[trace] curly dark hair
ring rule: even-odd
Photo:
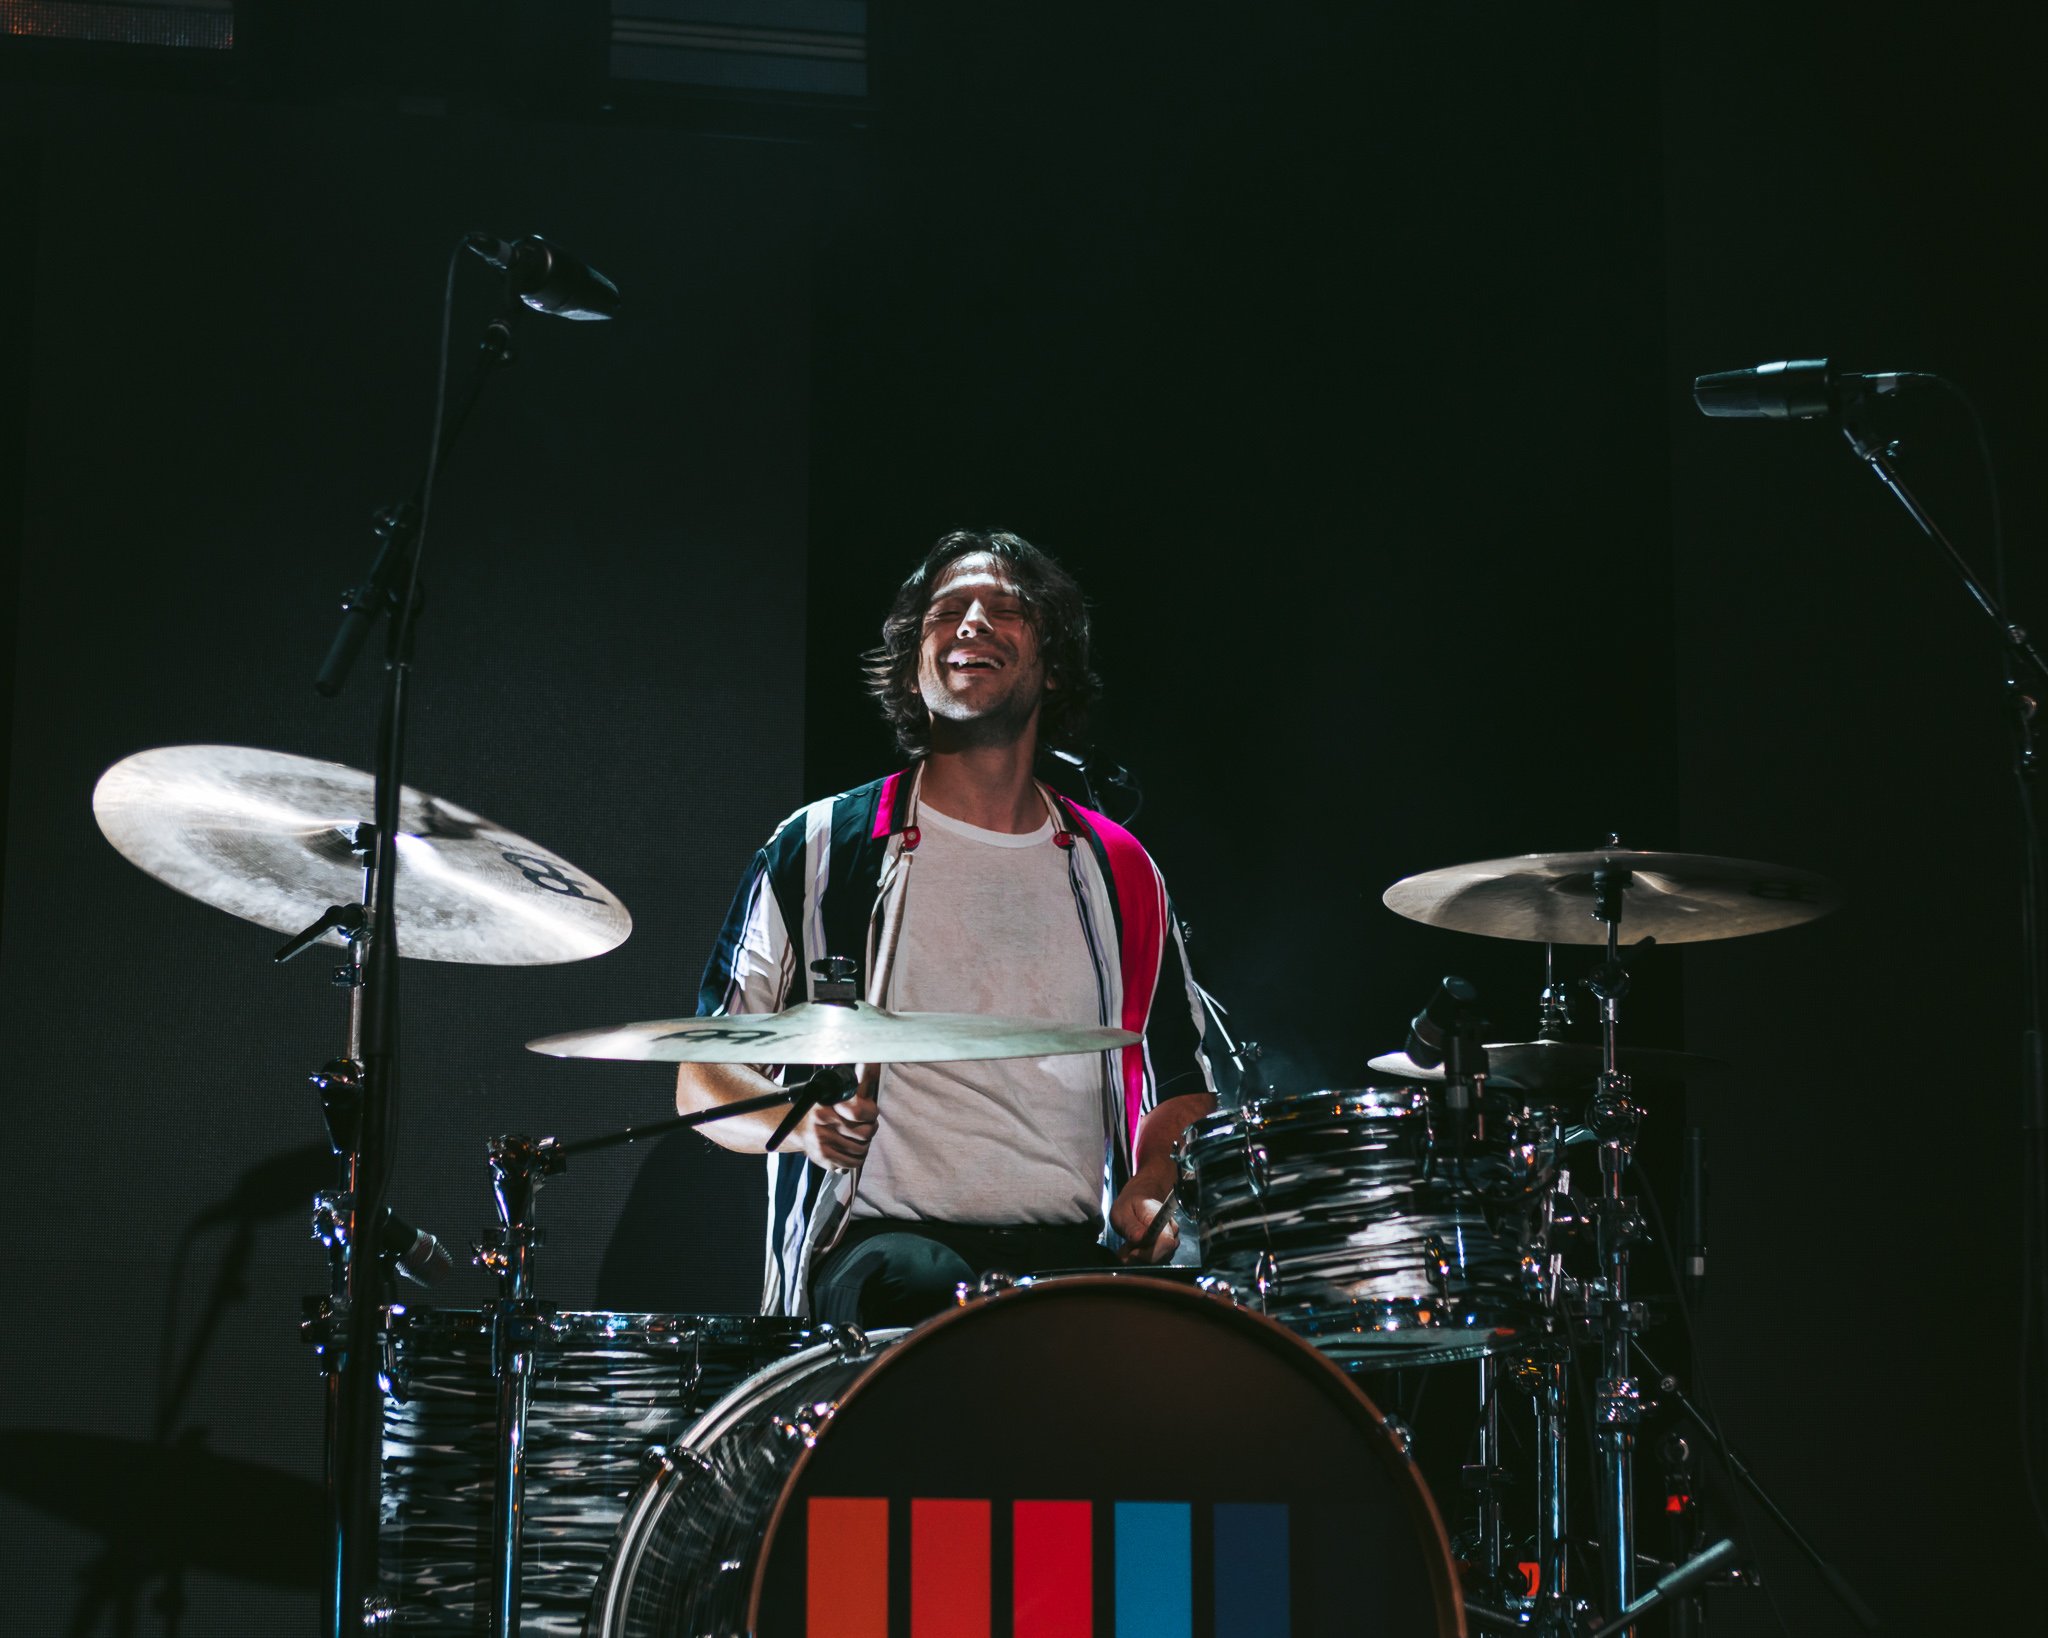
[[[942,536],[902,584],[883,623],[881,644],[861,657],[866,684],[905,755],[920,759],[931,750],[930,719],[919,690],[918,663],[924,620],[933,592],[951,563],[968,555],[985,554],[998,560],[1016,592],[1039,645],[1049,687],[1040,708],[1039,741],[1044,748],[1077,749],[1083,744],[1089,713],[1102,685],[1089,659],[1090,621],[1086,600],[1077,582],[1052,556],[1015,533],[997,530],[958,530]]]

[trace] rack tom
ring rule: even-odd
[[[1443,1087],[1386,1086],[1268,1098],[1206,1117],[1188,1130],[1182,1148],[1183,1193],[1199,1229],[1202,1265],[1231,1283],[1240,1297],[1353,1369],[1476,1358],[1527,1340],[1539,1321],[1536,1199],[1557,1169],[1558,1136],[1553,1116],[1514,1108],[1494,1094],[1483,1113],[1449,1111]]]

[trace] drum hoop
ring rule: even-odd
[[[1216,1111],[1189,1126],[1186,1140],[1190,1150],[1225,1133],[1247,1132],[1258,1133],[1302,1123],[1364,1117],[1403,1120],[1426,1116],[1428,1107],[1426,1088],[1414,1085],[1389,1085],[1312,1091],[1265,1098],[1232,1109]]]
[[[1265,1341],[1285,1344],[1278,1352],[1313,1361],[1312,1369],[1343,1390],[1338,1396],[1364,1425],[1379,1463],[1396,1475],[1410,1520],[1425,1527],[1431,1549],[1428,1570],[1438,1609],[1437,1638],[1468,1638],[1465,1609],[1442,1516],[1413,1461],[1401,1451],[1386,1426],[1387,1418],[1341,1367],[1283,1326],[1230,1298],[1166,1282],[1121,1279],[1112,1274],[1093,1274],[1021,1285],[975,1298],[902,1333],[849,1386],[831,1416],[783,1477],[763,1532],[748,1600],[748,1630],[759,1631],[762,1593],[761,1573],[771,1558],[790,1499],[798,1489],[818,1443],[829,1437],[832,1425],[875,1377],[915,1350],[924,1339],[993,1304],[1012,1302],[1048,1292],[1117,1292],[1147,1300],[1220,1305],[1267,1332]]]
[[[685,1467],[700,1445],[729,1431],[735,1418],[754,1403],[761,1391],[814,1366],[823,1355],[848,1359],[847,1342],[852,1330],[840,1326],[837,1335],[824,1335],[810,1346],[777,1359],[744,1377],[685,1427],[661,1453],[661,1463],[671,1472]],[[635,1541],[648,1515],[669,1505],[673,1499],[667,1484],[658,1480],[636,1485],[614,1538],[612,1553],[596,1582],[587,1630],[593,1633],[608,1631],[619,1602],[630,1594],[632,1581],[620,1573],[624,1566],[621,1545]],[[904,1327],[861,1332],[863,1347],[877,1358],[910,1332]],[[812,1327],[822,1332],[833,1330],[829,1324]]]

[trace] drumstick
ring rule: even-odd
[[[1138,1261],[1144,1260],[1169,1217],[1180,1191],[1180,1185],[1177,1179],[1164,1199],[1141,1239],[1125,1249],[1125,1260]]]

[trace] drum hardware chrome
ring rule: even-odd
[[[1282,1284],[1277,1262],[1272,1251],[1268,1248],[1260,1251],[1254,1261],[1253,1282],[1262,1309],[1266,1301],[1280,1292]]]
[[[1473,1492],[1478,1515],[1477,1538],[1477,1560],[1490,1587],[1499,1586],[1505,1567],[1502,1491],[1511,1483],[1511,1476],[1499,1467],[1501,1444],[1499,1395],[1501,1366],[1492,1356],[1482,1356],[1478,1363],[1478,1384],[1480,1407],[1477,1460],[1460,1471],[1464,1487]]]
[[[793,1415],[779,1415],[771,1419],[770,1426],[775,1433],[788,1442],[800,1443],[806,1448],[814,1447],[821,1431],[828,1424],[838,1408],[837,1401],[820,1401],[801,1408]],[[705,1471],[711,1471],[709,1463],[704,1463]]]
[[[1381,1413],[1379,1425],[1389,1436],[1398,1453],[1412,1462],[1414,1438],[1412,1427],[1395,1413]]]
[[[1599,1305],[1603,1367],[1596,1395],[1596,1453],[1600,1487],[1599,1530],[1606,1608],[1624,1611],[1634,1601],[1636,1538],[1633,1471],[1637,1392],[1628,1370],[1630,1344],[1640,1316],[1629,1296],[1629,1253],[1639,1227],[1635,1207],[1622,1195],[1622,1182],[1640,1128],[1640,1111],[1631,1098],[1631,1079],[1618,1068],[1619,1007],[1629,992],[1630,976],[1621,958],[1620,929],[1634,873],[1621,862],[1612,862],[1592,871],[1593,918],[1604,925],[1606,959],[1583,982],[1599,1003],[1603,1064],[1587,1121],[1598,1140],[1601,1192],[1593,1220],[1599,1265],[1606,1287]],[[1607,846],[1619,848],[1619,836],[1610,835]]]
[[[1244,1141],[1244,1155],[1247,1183],[1255,1198],[1264,1199],[1270,1189],[1271,1167],[1270,1153],[1265,1145],[1253,1142],[1248,1132]]]
[[[1535,1401],[1537,1428],[1537,1545],[1539,1618],[1555,1629],[1568,1626],[1573,1612],[1569,1581],[1567,1422],[1568,1403],[1565,1359],[1554,1358],[1542,1363]]]
[[[509,1134],[489,1139],[487,1151],[499,1224],[495,1255],[482,1258],[498,1277],[501,1295],[489,1310],[491,1371],[497,1385],[496,1473],[492,1501],[492,1566],[491,1632],[498,1638],[514,1638],[520,1627],[526,1452],[537,1347],[547,1326],[536,1297],[536,1259],[544,1239],[534,1219],[541,1185],[565,1164],[553,1139]]]
[[[1439,1302],[1448,1304],[1450,1300],[1449,1281],[1451,1266],[1451,1255],[1443,1241],[1436,1234],[1425,1235],[1423,1242],[1426,1275],[1435,1288]]]
[[[1019,1284],[1018,1277],[1002,1269],[989,1269],[981,1274],[973,1285],[972,1298],[967,1300],[988,1298],[1013,1289]],[[966,1290],[964,1281],[960,1289]]]
[[[407,1401],[410,1384],[408,1376],[399,1358],[394,1334],[387,1326],[380,1338],[381,1367],[379,1373],[380,1389],[389,1396],[400,1403]]]
[[[1555,966],[1556,941],[1545,941],[1545,976],[1538,1003],[1538,1039],[1561,1039],[1565,1029],[1571,1025],[1571,986],[1557,982]]]

